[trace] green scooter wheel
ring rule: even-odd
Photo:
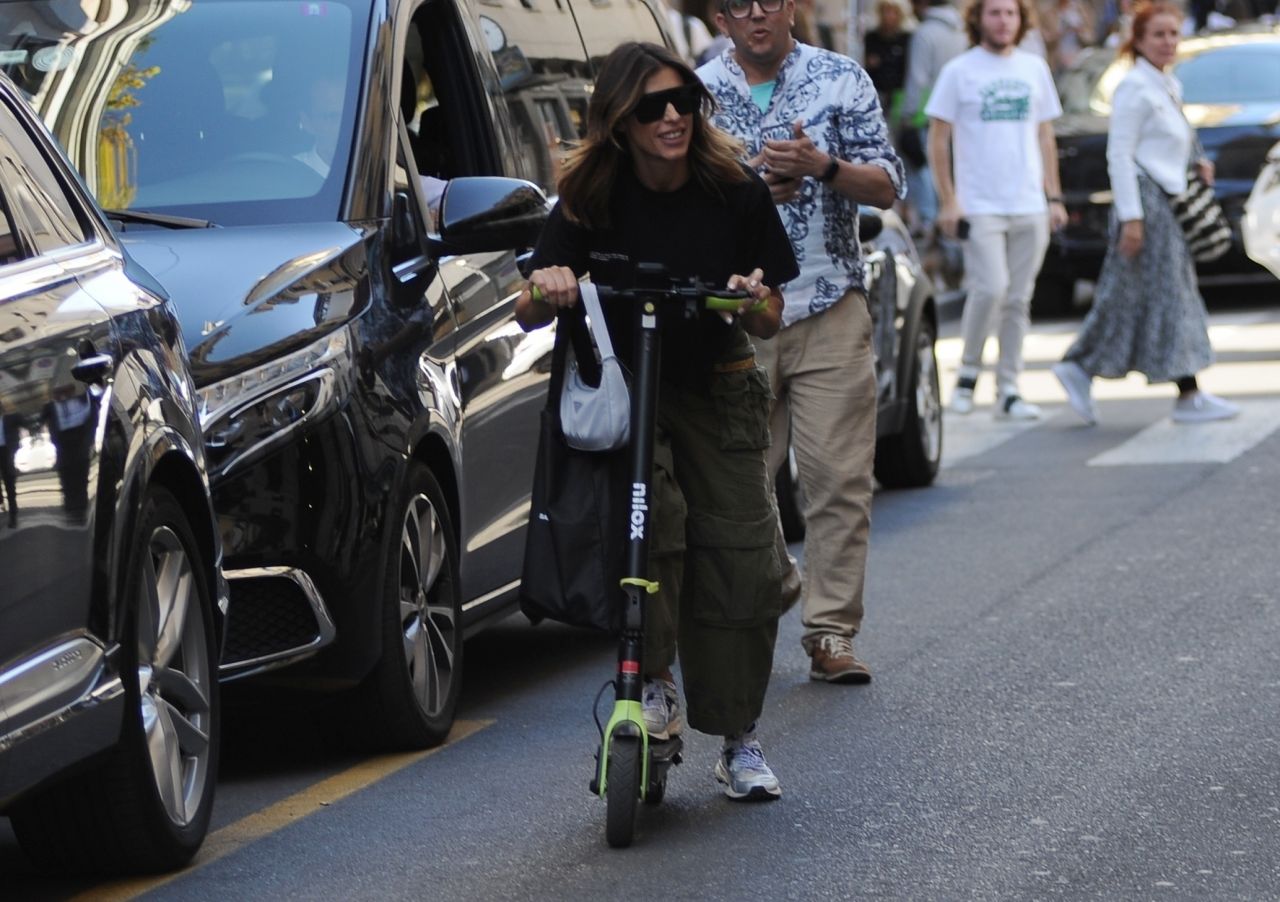
[[[633,842],[638,800],[640,794],[641,756],[641,742],[639,737],[614,735],[611,740],[608,755],[606,798],[607,815],[606,826],[606,838],[609,846],[615,848],[626,848]]]

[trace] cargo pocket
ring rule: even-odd
[[[719,448],[724,451],[747,450],[763,450],[769,446],[769,412],[772,396],[766,372],[752,362],[742,369],[730,370],[715,369],[711,375],[710,391],[720,431]]]
[[[650,556],[682,554],[685,549],[685,524],[687,513],[687,504],[674,476],[675,468],[669,435],[659,428],[655,439],[651,488],[652,510],[650,536]]]
[[[688,550],[685,559],[685,583],[680,604],[688,606],[692,619],[703,625],[733,628],[755,627],[781,615],[781,568],[776,545],[777,517],[770,509],[754,520],[731,519],[695,510],[690,511],[686,524]]]

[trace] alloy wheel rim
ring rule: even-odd
[[[138,676],[140,715],[149,766],[163,810],[174,823],[185,826],[194,818],[202,800],[209,772],[212,678],[199,584],[184,546],[170,526],[156,528],[149,538],[149,552],[144,559],[138,622]]]
[[[404,654],[414,697],[426,717],[437,717],[446,707],[453,681],[458,625],[448,581],[453,577],[447,570],[445,538],[439,517],[430,500],[424,494],[417,494],[408,505],[401,533],[399,602]]]
[[[927,459],[932,462],[939,459],[941,448],[942,409],[938,379],[931,335],[922,334],[918,343],[917,358],[916,400],[922,443]]]

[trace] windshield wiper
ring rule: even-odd
[[[104,213],[108,218],[125,223],[151,224],[176,229],[207,228],[215,228],[219,226],[211,221],[187,217],[156,213],[147,211],[126,209],[104,209]]]

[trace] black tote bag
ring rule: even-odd
[[[624,597],[620,585],[625,562],[626,530],[625,496],[627,461],[627,448],[609,452],[583,452],[568,447],[560,430],[558,412],[566,349],[578,325],[570,311],[558,324],[547,404],[542,412],[520,591],[521,610],[535,622],[544,619],[616,633],[621,628]]]

